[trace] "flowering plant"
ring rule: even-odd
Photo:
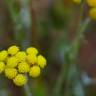
[[[18,48],[20,47],[14,46],[10,46],[12,47],[9,47],[7,51],[5,50],[1,51],[0,54],[0,73],[4,73],[7,78],[14,81],[13,82],[13,83],[18,86],[22,86],[26,84],[27,83],[27,79],[26,75],[28,75],[34,78],[39,76],[41,72],[41,68],[42,70],[46,65],[46,61],[45,57],[42,57],[44,56],[37,54],[39,53],[37,49],[33,47],[30,47],[25,50],[27,51],[22,51]]]

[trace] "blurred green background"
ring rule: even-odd
[[[75,47],[73,42],[74,38],[78,37],[76,34],[80,19],[81,13],[80,14],[81,6],[82,5],[77,5],[70,0],[0,0],[0,49],[6,49],[10,46],[15,44],[16,45],[20,46],[21,49],[25,49],[30,46],[33,46],[37,48],[41,54],[43,54],[47,59],[47,66],[42,72],[41,76],[35,79],[29,78],[29,82],[28,83],[30,92],[32,93],[32,96],[96,96],[96,43],[96,31],[95,27],[96,25],[94,21],[91,21],[91,24],[86,29],[84,35],[82,39],[82,42],[79,42],[77,38],[75,42]],[[11,82],[1,75],[0,78],[0,96],[25,96],[24,89],[21,87],[17,87]],[[83,20],[88,17],[87,16],[87,12],[88,8],[87,9],[86,3],[83,7],[83,11],[84,9],[82,20]]]

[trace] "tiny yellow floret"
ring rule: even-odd
[[[26,62],[22,62],[18,64],[18,71],[21,73],[25,73],[29,72],[30,67],[28,63]]]
[[[21,74],[18,74],[13,80],[14,84],[18,86],[22,86],[26,84],[27,83],[27,79],[25,75]]]
[[[13,57],[9,57],[7,60],[7,67],[12,68],[16,67],[18,64],[18,60],[14,55]]]
[[[0,62],[0,75],[5,69],[5,63],[4,62]]]
[[[37,64],[42,68],[44,68],[46,65],[46,61],[45,57],[44,57],[41,55],[40,54],[37,58]]]
[[[29,76],[35,77],[34,78],[39,76],[41,72],[40,67],[38,66],[34,66],[32,67],[31,68],[29,74]]]
[[[4,50],[0,52],[0,61],[4,61],[7,57],[8,55],[7,51]]]
[[[19,50],[20,49],[16,46],[12,46],[8,48],[8,54],[13,55],[15,55]]]
[[[89,11],[89,15],[91,19],[96,20],[96,8],[91,8]]]
[[[27,56],[27,61],[31,64],[29,65],[33,65],[37,63],[37,59],[36,55],[33,55],[31,54]]]
[[[26,60],[26,56],[27,56],[25,52],[23,51],[21,51],[16,54],[16,58],[17,58],[19,62],[24,61]]]
[[[96,0],[86,0],[87,4],[91,7],[96,7]]]
[[[12,79],[16,77],[15,76],[17,75],[17,70],[14,68],[6,68],[5,71],[5,75],[8,79]]]
[[[26,49],[26,53],[28,54],[32,54],[35,55],[33,54],[37,55],[38,54],[38,50],[37,49],[33,47],[30,47]]]

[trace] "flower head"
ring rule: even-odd
[[[25,75],[21,74],[18,74],[13,80],[13,83],[14,81],[15,85],[20,86],[22,86],[26,84],[27,83],[27,79]]]
[[[42,68],[44,68],[46,65],[46,59],[41,55],[40,54],[37,58],[37,64]]]
[[[4,50],[0,52],[0,61],[4,61],[7,57],[8,55],[7,51]]]
[[[16,54],[16,58],[18,59],[18,61],[22,62],[20,61],[25,61],[27,55],[26,54],[24,51],[20,51]]]
[[[40,75],[41,71],[39,66],[34,66],[32,67],[31,68],[29,74],[30,76],[34,77],[38,77]]]
[[[7,67],[8,67],[12,68],[17,66],[18,62],[18,60],[14,55],[13,57],[9,57],[7,60]]]
[[[17,75],[17,70],[14,68],[6,68],[5,71],[5,75],[8,79],[12,79],[16,77],[15,76]]]
[[[91,19],[96,20],[96,7],[92,8],[89,10],[89,15]]]
[[[33,47],[30,47],[26,49],[27,54],[30,54],[35,55],[33,54],[37,55],[38,54],[38,50],[37,49]]]
[[[18,71],[21,73],[25,73],[29,72],[30,67],[28,63],[26,62],[22,62],[18,64]]]
[[[32,65],[36,64],[37,63],[37,59],[36,55],[29,54],[27,57],[27,61]]]
[[[16,46],[12,46],[8,48],[8,54],[13,55],[15,55],[19,50],[20,49]]]

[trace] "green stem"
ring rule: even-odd
[[[70,63],[69,65],[67,61],[64,61],[64,63],[61,68],[60,74],[57,79],[55,87],[54,86],[52,96],[60,96],[60,91],[62,87],[62,83],[65,79],[66,82],[66,78],[68,74],[67,75],[70,65]],[[82,14],[80,14],[80,15],[79,28],[81,25],[81,21],[82,23],[81,17],[82,19]],[[80,12],[82,12],[83,8],[83,3],[80,9]],[[66,34],[65,35],[67,38]],[[69,53],[64,53],[67,54]],[[65,58],[64,60],[66,60]]]
[[[32,96],[32,94],[29,87],[28,83],[24,86],[25,96]]]
[[[63,64],[60,74],[58,78],[55,86],[53,90],[52,96],[60,96],[60,92],[62,85],[62,83],[65,77],[66,77],[66,73],[69,67],[68,68],[69,64],[66,63],[65,65]],[[63,68],[66,66],[66,69]]]
[[[67,75],[66,79],[66,83],[65,90],[66,88],[64,95],[65,96],[70,96],[66,94],[70,93],[69,92],[69,86],[70,86],[72,82],[70,77],[69,76],[71,68],[70,70],[71,67],[72,69],[72,65],[73,67],[75,63],[76,64],[76,60],[78,56],[78,54],[80,47],[84,34],[85,31],[90,21],[90,20],[91,19],[87,18],[82,25],[80,25],[78,29],[79,29],[76,37],[72,44],[69,54],[68,53],[70,62],[69,65],[70,65],[68,70],[67,70],[66,74],[67,73],[66,77]],[[79,72],[76,76],[78,76],[79,79],[80,76]],[[76,69],[78,69],[78,66],[76,65]],[[80,71],[79,69],[78,71]]]
[[[80,45],[84,34],[83,34],[88,25],[90,21],[90,20],[88,17],[84,22],[83,24],[80,24],[78,29],[78,33],[76,37],[71,46],[70,51],[66,53],[68,55],[66,56],[70,56],[65,58],[68,58],[66,62],[65,60],[65,64],[63,64],[61,71],[55,86],[53,92],[52,96],[61,96],[60,93],[62,86],[62,82],[65,81],[66,83],[66,84],[65,91],[66,89],[65,94],[67,94],[63,96],[67,96],[68,95],[69,96],[70,93],[68,93],[69,91],[68,90],[71,82],[70,81],[70,75],[69,77],[70,71],[71,69],[69,68],[73,66],[74,63],[75,65],[75,61],[78,54],[79,48],[80,50]]]

